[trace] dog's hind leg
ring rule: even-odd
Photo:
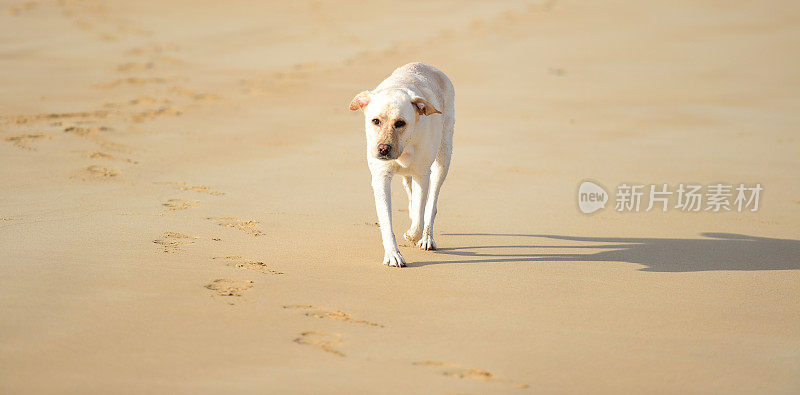
[[[403,176],[402,179],[403,185],[408,197],[408,212],[409,216],[413,219],[412,212],[412,177],[410,176]]]
[[[411,226],[404,236],[407,240],[416,243],[423,232],[424,220],[424,211],[429,189],[430,174],[428,173],[414,175],[412,178],[412,197],[410,207]]]
[[[418,247],[424,250],[436,250],[436,245],[433,236],[433,230],[434,222],[437,212],[437,206],[439,194],[444,181],[448,173],[452,154],[452,132],[450,132],[449,144],[443,144],[431,169],[429,193],[425,210],[424,219],[425,226],[421,237],[417,243]]]

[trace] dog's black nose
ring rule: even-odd
[[[382,156],[388,156],[391,151],[391,145],[387,144],[379,144],[377,147],[378,153]]]

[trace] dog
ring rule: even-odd
[[[372,177],[372,184],[384,251],[383,264],[394,267],[406,267],[406,262],[399,251],[392,227],[391,179],[396,174],[402,177],[404,187],[409,199],[409,213],[411,225],[404,237],[424,250],[435,250],[437,246],[432,235],[439,194],[450,167],[452,153],[455,117],[453,84],[443,72],[432,66],[417,62],[399,67],[373,90],[360,92],[352,100],[348,108],[353,111],[364,110],[365,121],[367,161]]]

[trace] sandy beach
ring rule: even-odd
[[[800,174],[800,6],[787,2],[602,1],[490,2],[481,1],[325,2],[37,0],[0,2],[0,287],[0,393],[409,393],[432,394],[551,393],[800,393]],[[346,108],[354,94],[374,87],[396,67],[415,60],[432,64],[449,74],[457,90],[454,163],[441,194],[435,234],[439,251],[422,251],[403,240],[400,248],[410,267],[385,268],[364,148],[363,116]],[[678,208],[619,212],[613,202],[589,216],[578,209],[576,191],[583,180],[594,180],[612,194],[620,184],[762,185],[758,210],[685,212]],[[409,223],[405,193],[398,178],[393,181],[394,229],[400,240]]]

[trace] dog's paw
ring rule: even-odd
[[[410,229],[404,233],[404,238],[412,243],[417,243],[420,239],[421,234],[422,232],[418,230],[416,230],[412,228],[413,229]]]
[[[394,251],[390,252],[386,252],[383,260],[383,264],[392,267],[405,267],[406,263],[399,251]]]
[[[420,239],[417,243],[417,245],[420,249],[425,250],[436,250],[437,248],[434,240],[432,235],[425,233]]]

